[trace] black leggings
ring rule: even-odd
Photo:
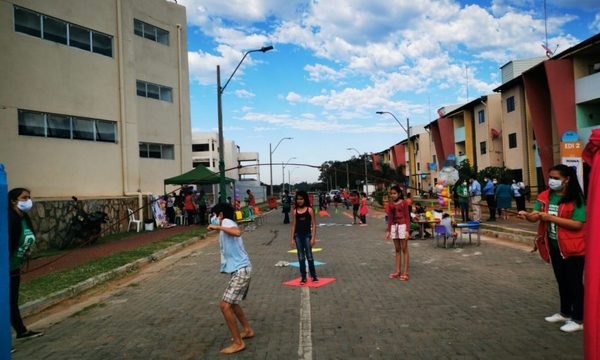
[[[583,322],[583,310],[584,288],[583,282],[584,260],[584,256],[574,256],[563,259],[559,252],[559,250],[550,245],[550,251],[551,261],[555,277],[557,281],[560,299],[560,311],[564,316],[571,317],[574,321]]]
[[[27,330],[25,326],[21,317],[18,302],[19,297],[20,279],[20,271],[18,270],[10,273],[10,317],[12,326],[17,334],[24,334]]]

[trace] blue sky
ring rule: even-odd
[[[472,2],[447,0],[287,0],[178,0],[187,8],[192,129],[199,131],[217,131],[216,65],[220,65],[222,81],[226,81],[246,50],[272,45],[275,49],[266,53],[253,53],[247,58],[228,86],[223,96],[224,136],[239,145],[242,151],[259,151],[261,163],[269,163],[269,142],[275,146],[283,136],[295,138],[282,142],[273,155],[273,162],[286,162],[294,156],[293,163],[318,165],[327,160],[346,160],[357,153],[345,149],[353,147],[362,152],[379,152],[407,137],[391,116],[374,114],[379,110],[393,112],[401,121],[409,117],[412,125],[423,125],[435,118],[436,109],[445,105],[461,103],[467,101],[467,77],[469,99],[490,93],[500,82],[500,66],[511,60],[544,55],[545,28],[543,0],[500,0]],[[600,0],[547,0],[548,46],[560,52],[600,32]],[[290,166],[293,182],[317,181],[318,171],[310,168]],[[273,173],[274,184],[281,183],[281,166],[275,166]],[[269,167],[261,167],[261,181],[269,183]]]

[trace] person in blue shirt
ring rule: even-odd
[[[474,214],[472,219],[479,222],[481,218],[481,211],[480,207],[481,197],[481,187],[479,182],[472,176],[470,179],[470,186],[469,190],[471,198],[471,202]]]
[[[254,333],[239,303],[246,298],[249,288],[251,276],[251,264],[247,253],[244,247],[240,229],[234,221],[234,209],[230,204],[220,203],[212,208],[211,224],[207,226],[209,230],[215,230],[219,232],[219,239],[221,258],[220,272],[230,274],[230,280],[220,303],[220,307],[232,336],[232,344],[222,349],[220,353],[231,354],[244,350],[246,346],[243,339],[254,337]],[[242,332],[239,331],[236,319],[242,324]]]
[[[495,188],[493,182],[488,176],[484,176],[484,181],[485,185],[482,191],[485,197],[487,205],[489,210],[490,216],[487,221],[496,221],[496,208],[497,206],[495,196]]]

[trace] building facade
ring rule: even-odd
[[[68,198],[73,195],[85,197],[111,197],[144,193],[163,193],[163,179],[192,169],[186,22],[185,7],[164,0],[60,1],[8,0],[0,3],[0,45],[4,52],[0,60],[0,73],[3,80],[0,86],[0,161],[6,165],[9,187],[23,186],[30,188],[37,198]]]

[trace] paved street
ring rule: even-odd
[[[295,254],[289,254],[289,226],[281,224],[281,215],[278,211],[270,215],[264,225],[243,235],[253,266],[253,277],[248,299],[242,304],[257,336],[247,340],[247,350],[228,358],[235,359],[549,359],[582,359],[582,333],[568,334],[559,331],[559,325],[546,323],[543,318],[557,311],[558,297],[551,268],[524,249],[498,245],[484,239],[480,247],[468,246],[457,249],[435,249],[433,240],[410,240],[410,281],[389,280],[387,276],[393,269],[393,243],[383,240],[384,224],[380,213],[369,218],[369,227],[344,226],[352,221],[345,213],[336,214],[331,209],[332,217],[321,217],[317,235],[322,252],[315,253],[315,260],[327,263],[316,268],[320,277],[337,277],[337,282],[318,289],[285,288],[281,283],[298,276],[298,268],[273,266],[279,261],[295,261]],[[170,265],[148,273],[143,279],[120,289],[93,307],[47,328],[45,336],[16,344],[15,359],[202,359],[223,358],[218,351],[229,342],[229,334],[217,304],[229,277],[218,273],[219,261],[218,244],[212,236],[207,246],[189,252]],[[301,310],[311,309],[303,318],[302,335],[300,330]]]

